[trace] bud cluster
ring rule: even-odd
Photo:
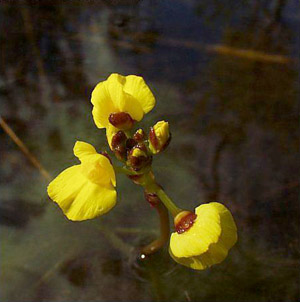
[[[164,121],[160,121],[150,128],[149,135],[147,136],[143,129],[139,129],[131,136],[129,132],[132,128],[135,122],[128,113],[122,112],[110,114],[109,121],[113,126],[120,130],[111,138],[111,147],[117,158],[122,161],[125,162],[128,167],[135,171],[141,171],[142,169],[150,166],[152,162],[152,155],[156,154],[164,150],[169,144],[171,137],[169,131],[169,124]]]
[[[139,129],[131,138],[127,136],[124,131],[120,130],[112,137],[111,144],[112,149],[118,159],[126,163],[127,166],[131,168],[135,171],[139,171],[143,168],[150,165],[152,161],[152,156],[149,151],[146,145],[147,141],[146,142],[146,137],[143,130]]]

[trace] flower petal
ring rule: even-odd
[[[95,123],[98,128],[104,128],[108,126],[109,124],[109,119],[108,121],[109,116],[112,112],[116,112],[116,109],[112,100],[111,95],[107,87],[106,82],[105,80],[104,82],[100,82],[94,89],[92,93],[91,101],[94,106],[92,112]]]
[[[207,267],[205,264],[200,261],[199,261],[198,257],[195,256],[195,257],[175,257],[170,248],[169,249],[169,253],[173,260],[180,264],[193,269],[202,270],[206,269]]]
[[[85,142],[79,141],[77,141],[74,146],[73,151],[75,156],[82,162],[86,159],[91,155],[93,155],[98,154],[95,149],[92,145]]]
[[[64,213],[67,211],[71,204],[74,200],[81,189],[88,180],[81,174],[81,165],[76,165],[66,169],[62,172],[49,184],[47,189],[49,197],[60,206]]]
[[[75,221],[80,221],[94,218],[98,216],[102,215],[106,213],[114,207],[116,203],[116,190],[112,187],[108,188],[99,186],[91,182],[87,182],[83,187],[73,202],[70,207],[65,213],[68,219]]]
[[[155,99],[150,89],[146,84],[143,78],[135,75],[128,75],[130,76],[126,76],[126,80],[124,84],[124,91],[129,94],[133,96],[140,104],[144,113],[147,113],[152,110],[155,105]]]
[[[122,104],[119,108],[120,108],[120,112],[125,112],[129,114],[133,120],[139,121],[142,120],[142,119],[144,115],[143,109],[141,105],[138,101],[138,100],[128,94],[125,95],[127,95]]]
[[[78,157],[83,164],[81,166],[81,172],[91,181],[105,186],[107,184],[113,184],[113,186],[116,186],[116,179],[114,170],[112,165],[108,158],[105,156],[96,152],[95,148],[90,144],[81,141],[77,141],[74,146],[73,151],[74,151],[74,155]]]
[[[98,155],[100,155],[99,160],[100,165],[106,172],[111,182],[111,183],[115,188],[116,184],[116,178],[114,169],[109,159],[105,156],[101,154]]]
[[[115,109],[119,109],[116,111],[111,111],[111,113],[114,112],[118,112],[122,111],[124,103],[125,103],[127,96],[123,89],[123,85],[125,81],[125,77],[116,73],[112,73],[104,83],[107,93],[110,97],[111,101],[114,105]]]
[[[106,80],[105,84],[110,95],[111,99],[114,104],[114,107],[118,109],[117,112],[125,112],[130,115],[132,119],[139,121],[143,118],[144,112],[142,107],[138,99],[131,93],[126,92],[124,89],[126,85],[127,77],[117,74],[113,74]]]
[[[233,248],[231,247],[234,246],[237,241],[237,228],[232,215],[231,213],[223,204],[215,202],[209,203],[216,208],[219,213],[220,217],[221,226],[222,230],[221,235],[219,239],[219,242],[227,249]]]

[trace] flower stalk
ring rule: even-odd
[[[159,250],[160,249],[168,242],[170,233],[169,218],[168,211],[166,207],[162,203],[158,203],[155,207],[158,213],[160,221],[160,236],[149,244],[141,248],[141,253],[145,255],[149,255]]]
[[[171,213],[173,217],[175,217],[183,210],[181,209],[175,205],[169,197],[164,191],[164,190],[160,188],[157,192],[157,196],[158,195],[160,199],[164,204],[170,212]]]

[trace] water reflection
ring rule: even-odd
[[[147,121],[149,125],[161,117],[170,120],[174,139],[169,151],[156,161],[158,176],[173,198],[192,208],[201,201],[217,200],[226,202],[235,214],[240,230],[239,243],[225,263],[208,271],[198,273],[176,265],[164,250],[143,261],[138,260],[136,247],[154,235],[158,227],[157,218],[144,202],[140,191],[123,179],[119,180],[120,189],[119,204],[110,214],[98,220],[76,224],[66,221],[55,206],[47,202],[44,182],[6,135],[1,131],[1,227],[2,249],[1,301],[232,301],[261,301],[270,300],[295,301],[299,295],[298,272],[299,249],[298,164],[298,128],[297,100],[299,93],[296,36],[299,19],[294,19],[294,3],[290,1],[243,1],[244,6],[228,1],[163,1],[129,1],[79,2],[71,6],[58,1],[24,5],[1,4],[1,15],[4,24],[1,37],[1,114],[31,150],[54,175],[73,162],[71,151],[75,139],[83,139],[99,146],[105,145],[91,119],[89,97],[94,84],[112,72],[143,74],[158,98],[157,111]]]

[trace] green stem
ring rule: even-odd
[[[177,207],[164,191],[164,190],[159,187],[158,186],[158,190],[156,192],[157,195],[166,207],[169,210],[173,217],[176,217],[177,215],[178,214],[183,211],[183,210]]]
[[[164,191],[155,181],[153,175],[152,178],[150,173],[144,175],[143,182],[139,183],[144,187],[145,190],[149,192],[156,193],[159,198],[172,215],[174,217],[179,213],[183,211],[182,209],[178,208],[170,198]]]
[[[124,167],[122,167],[114,166],[114,169],[116,173],[118,173],[128,175],[139,175],[139,173],[132,171]]]

